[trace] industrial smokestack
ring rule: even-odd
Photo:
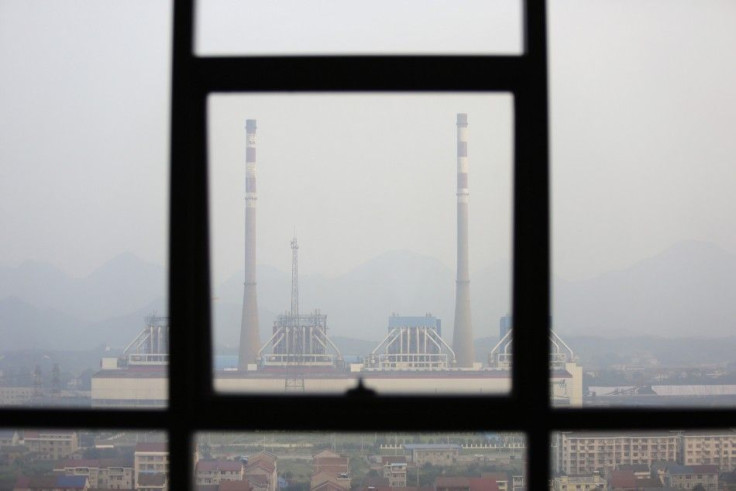
[[[455,351],[457,367],[472,367],[474,360],[474,352],[470,302],[470,285],[468,263],[468,174],[467,151],[467,114],[460,112],[457,116],[457,266],[455,311],[453,341],[453,351]]]
[[[255,172],[256,162],[256,149],[255,145],[256,125],[256,120],[248,119],[246,123],[246,176],[245,183],[246,187],[245,202],[245,278],[239,356],[239,370],[246,370],[248,364],[256,363],[260,342],[256,279],[256,176]]]

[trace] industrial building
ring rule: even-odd
[[[274,367],[285,368],[295,372],[317,368],[324,368],[333,369],[342,365],[342,356],[339,350],[327,336],[327,326],[326,315],[321,314],[319,309],[307,315],[299,313],[298,260],[298,243],[295,236],[291,241],[292,257],[292,272],[291,305],[289,312],[278,316],[274,323],[272,336],[259,351],[256,359],[258,368],[267,369]]]
[[[367,387],[382,393],[496,394],[509,392],[511,388],[510,327],[502,343],[491,355],[487,366],[475,360],[473,330],[471,322],[468,246],[468,204],[469,200],[467,114],[458,113],[456,123],[456,149],[457,263],[455,289],[455,310],[452,346],[443,340],[440,320],[430,315],[422,317],[390,316],[388,326],[388,333],[375,349],[360,362],[347,364],[327,334],[327,317],[318,311],[305,315],[299,313],[298,278],[298,245],[295,238],[292,242],[292,286],[290,311],[277,317],[270,339],[261,346],[259,339],[256,270],[256,153],[255,146],[256,120],[246,120],[245,249],[245,279],[240,344],[239,371],[218,371],[215,376],[215,390],[226,392],[282,393],[286,391],[341,393],[355,387],[358,379]],[[582,406],[582,370],[575,362],[572,352],[555,334],[552,342],[561,349],[553,354],[553,394],[558,405]]]
[[[501,339],[488,356],[488,364],[475,361],[472,326],[470,322],[470,289],[467,227],[468,207],[467,114],[457,114],[457,265],[454,332],[451,346],[442,338],[442,320],[430,315],[411,316],[391,315],[388,319],[388,332],[382,341],[363,359],[348,364],[328,335],[327,315],[317,310],[305,314],[300,311],[298,273],[298,245],[296,237],[291,241],[292,263],[291,305],[287,311],[276,318],[270,338],[261,345],[258,324],[257,284],[255,275],[256,255],[256,120],[246,120],[245,193],[245,276],[238,370],[216,371],[213,388],[221,392],[280,393],[288,391],[322,393],[340,393],[355,388],[359,378],[366,387],[387,394],[503,394],[511,391],[511,318],[502,319]],[[92,407],[161,408],[168,404],[168,319],[161,317],[150,317],[142,331],[125,349],[121,357],[102,359],[101,370],[92,376],[91,393]],[[552,383],[555,405],[582,406],[582,371],[571,350],[557,335],[553,333]]]
[[[157,408],[166,407],[168,399],[168,318],[151,316],[146,319],[146,326],[124,350],[121,357],[102,358],[101,369],[91,378],[91,407],[102,408],[129,407],[136,408]]]
[[[365,371],[400,370],[447,370],[456,364],[455,354],[453,350],[441,337],[441,321],[429,314],[423,317],[419,316],[407,317],[394,314],[388,320],[388,334],[370,354],[365,359]]]

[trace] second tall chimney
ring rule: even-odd
[[[472,367],[474,362],[474,352],[470,302],[470,286],[468,262],[468,195],[467,128],[467,114],[460,112],[457,116],[457,266],[455,310],[453,340],[453,347],[456,357],[456,363],[458,367]]]
[[[239,355],[239,370],[246,370],[248,364],[256,363],[258,352],[260,348],[260,340],[256,280],[256,172],[256,148],[255,144],[256,126],[256,120],[248,119],[246,123],[246,176],[245,183],[246,187],[245,200],[245,275],[243,305]]]

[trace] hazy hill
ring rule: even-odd
[[[554,280],[554,324],[558,332],[567,338],[583,336],[616,337],[649,335],[655,337],[725,337],[731,335],[736,317],[736,256],[708,243],[691,241],[680,243],[655,256],[638,262],[627,269],[580,281]],[[0,330],[4,350],[38,347],[73,348],[103,345],[124,346],[143,327],[144,319],[151,312],[165,313],[165,269],[124,253],[84,278],[72,278],[52,266],[29,262],[14,268],[0,268]],[[393,313],[416,316],[431,313],[442,320],[444,339],[451,341],[454,306],[454,272],[433,258],[404,251],[389,251],[336,278],[308,274],[300,278],[300,309],[303,313],[318,308],[327,316],[330,336],[376,343],[386,335],[387,318]],[[471,295],[475,338],[497,338],[499,318],[510,310],[510,282],[507,264],[471,272]],[[216,345],[237,346],[241,321],[243,277],[242,270],[213,290]],[[259,299],[262,341],[268,339],[275,316],[289,309],[290,274],[265,265],[258,268]]]
[[[736,256],[710,243],[694,241],[677,243],[656,256],[640,261],[625,270],[607,273],[592,279],[574,282],[556,280],[554,291],[554,324],[562,335],[582,335],[612,337],[649,335],[667,337],[704,337],[727,336],[733,334],[736,321]]]
[[[27,262],[15,268],[0,268],[0,332],[3,351],[34,348],[43,349],[88,349],[102,344],[125,345],[143,328],[145,317],[154,311],[163,314],[166,310],[165,269],[144,261],[129,253],[116,256],[86,277],[74,278],[47,263]]]
[[[300,310],[307,313],[317,308],[327,317],[330,336],[366,340],[376,344],[387,335],[388,317],[393,313],[404,315],[422,315],[429,313],[441,319],[444,338],[451,340],[454,311],[454,272],[435,259],[405,251],[388,251],[335,278],[329,278],[319,275],[305,275],[300,278]],[[474,325],[477,336],[498,335],[498,318],[509,311],[508,276],[508,265],[500,265],[471,274],[472,290],[471,297]],[[258,268],[258,295],[261,336],[264,341],[269,334],[276,314],[287,311],[290,305],[291,275],[268,266]],[[241,271],[215,288],[215,317],[217,343],[230,346],[237,342],[240,326],[244,275]]]
[[[22,350],[42,347],[62,349],[70,348],[78,340],[85,340],[84,322],[66,314],[47,308],[37,308],[16,297],[0,298],[0,337],[3,341],[0,350]]]
[[[146,262],[129,253],[124,253],[112,259],[85,277],[73,278],[51,265],[34,262],[26,262],[15,268],[0,268],[0,298],[15,297],[30,305],[43,309],[52,309],[81,320],[91,322],[104,320],[109,317],[127,314],[146,305],[157,298],[166,296],[166,271],[160,266]]]

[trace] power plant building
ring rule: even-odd
[[[441,320],[428,314],[424,317],[418,316],[408,317],[393,315],[389,318],[388,326],[389,332],[382,342],[368,355],[365,365],[365,370],[446,370],[455,366],[455,355],[451,348],[441,337]]]
[[[125,349],[121,357],[102,358],[101,370],[94,374],[91,380],[91,405],[96,408],[118,408],[122,407],[143,408],[160,408],[168,406],[168,340],[169,330],[167,318],[152,316],[147,319],[146,326]]]
[[[467,113],[458,113],[456,123],[457,186],[456,191],[457,221],[457,259],[454,324],[452,346],[442,339],[441,320],[430,315],[411,317],[394,315],[388,318],[388,334],[361,362],[346,364],[337,348],[328,338],[326,316],[317,311],[306,315],[299,313],[297,245],[295,238],[292,244],[292,286],[291,307],[288,312],[277,317],[270,339],[261,347],[258,342],[258,313],[255,271],[256,232],[255,227],[255,141],[256,121],[246,121],[246,182],[245,251],[246,271],[240,344],[239,369],[215,372],[215,389],[224,392],[280,393],[296,388],[304,391],[322,393],[340,393],[355,387],[359,378],[365,386],[383,393],[403,394],[414,393],[496,394],[509,392],[511,388],[510,356],[510,325],[508,335],[486,367],[475,359],[470,303],[468,202],[468,164]],[[554,396],[565,404],[582,405],[582,372],[571,359],[553,371]]]

